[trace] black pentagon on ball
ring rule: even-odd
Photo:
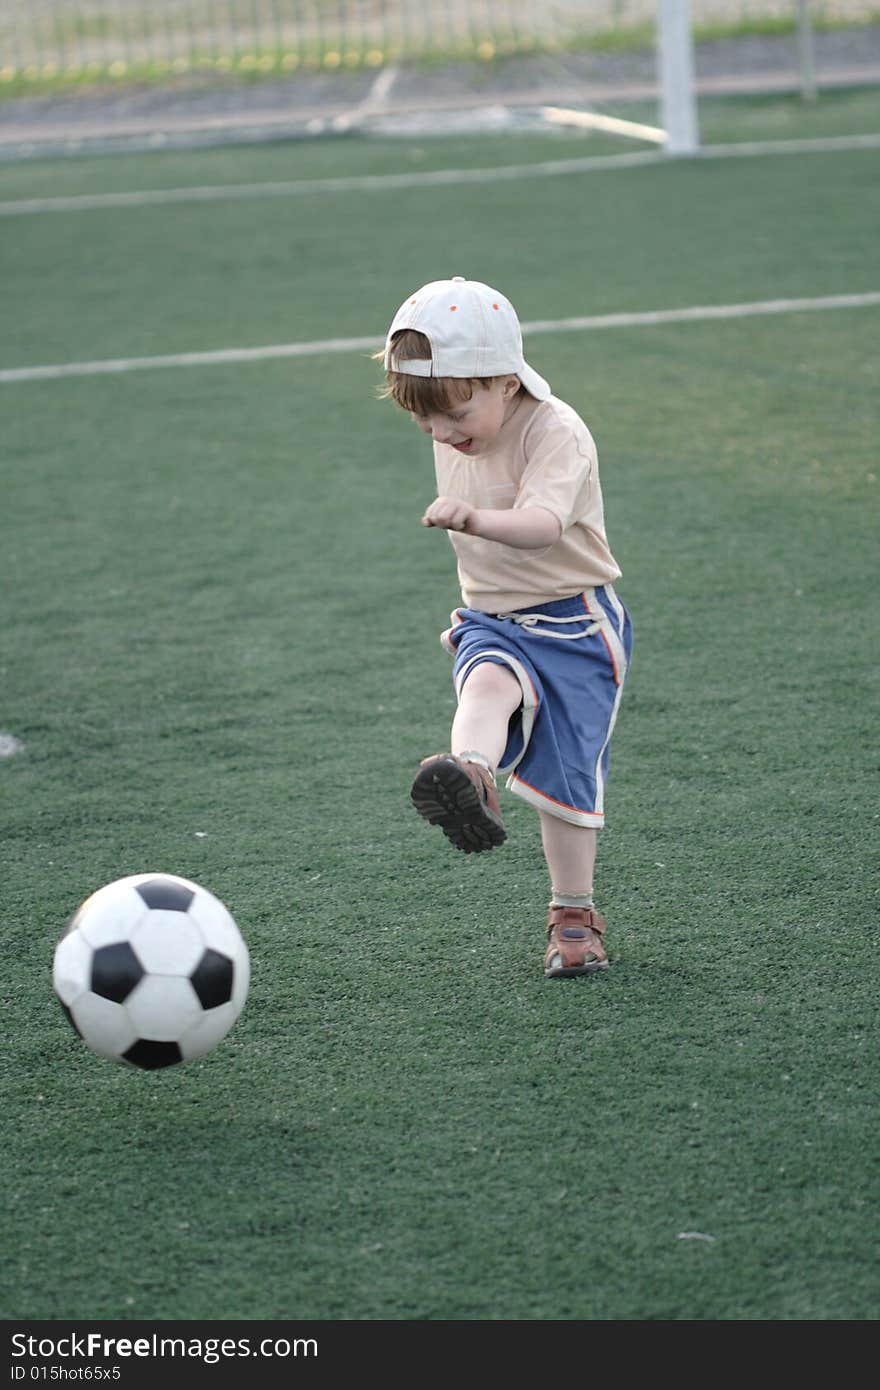
[[[122,1055],[126,1061],[143,1069],[159,1069],[182,1062],[183,1055],[177,1043],[165,1041],[139,1039],[126,1050]]]
[[[168,877],[159,876],[136,886],[136,890],[148,907],[152,909],[186,912],[192,902],[195,895],[192,889]]]
[[[123,1003],[143,977],[145,971],[128,941],[97,948],[92,957],[90,988],[95,994],[118,1003]]]
[[[232,997],[234,973],[233,962],[226,956],[212,949],[206,949],[198,965],[190,976],[190,981],[204,1009],[212,1009],[228,1002]]]

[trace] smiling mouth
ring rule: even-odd
[[[473,439],[472,437],[453,444],[453,447],[458,450],[464,452],[468,451],[473,443]]]

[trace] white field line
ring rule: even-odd
[[[476,169],[457,168],[400,173],[246,184],[212,185],[138,191],[0,201],[0,216],[7,216],[197,202],[395,190],[409,188],[499,182],[531,177],[554,177],[656,164],[670,158],[654,149],[607,156],[594,156]],[[838,151],[880,148],[880,133],[785,141],[765,141],[702,147],[694,157],[703,160],[833,152]]]
[[[70,377],[125,373],[148,369],[207,366],[343,353],[373,352],[381,345],[384,334],[367,336],[307,341],[294,343],[175,354],[165,356],[112,359],[15,368],[0,370],[0,384]],[[746,317],[880,306],[880,291],[812,298],[772,300],[746,303],[576,317],[525,322],[522,326],[523,336],[551,333],[651,326],[684,322],[737,319]]]
[[[529,176],[544,177],[656,162],[662,157],[650,151],[614,156],[555,161],[481,169],[447,169],[378,175],[370,175],[238,185],[215,185],[121,193],[114,193],[20,200],[0,202],[0,215],[10,216],[28,213],[59,212],[114,207],[136,207],[148,205],[209,201],[395,190],[409,188],[507,181]]]

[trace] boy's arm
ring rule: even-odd
[[[520,549],[544,549],[554,544],[561,536],[562,524],[552,512],[540,505],[513,509],[478,509],[455,497],[438,497],[427,510],[422,519],[422,524],[465,533]]]

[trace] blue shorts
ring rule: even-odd
[[[511,719],[507,745],[497,772],[507,776],[507,788],[539,809],[576,825],[600,828],[604,823],[604,793],[608,770],[610,740],[618,712],[632,647],[631,618],[610,585],[585,590],[581,595],[510,613],[492,614],[463,607],[452,612],[452,627],[442,634],[443,645],[454,657],[454,681],[458,699],[469,674],[484,660],[506,666],[518,677],[523,702]]]

